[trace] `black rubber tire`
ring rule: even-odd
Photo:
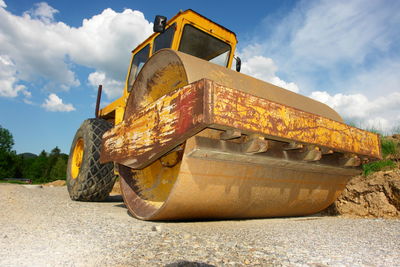
[[[112,162],[104,164],[100,164],[100,155],[102,135],[113,126],[110,123],[102,119],[95,118],[85,120],[77,131],[73,141],[71,147],[67,170],[67,186],[70,197],[72,200],[83,201],[103,201],[108,197],[114,185],[116,178],[114,171],[114,165]],[[81,165],[78,176],[74,179],[72,178],[71,171],[72,155],[77,142],[81,137],[84,143],[83,156]]]

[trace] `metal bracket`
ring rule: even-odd
[[[319,150],[321,150],[322,155],[326,155],[333,154],[334,152],[333,150],[325,147],[323,147]]]
[[[295,142],[291,142],[289,143],[282,148],[286,151],[291,150],[303,149],[301,148],[303,148],[303,144],[302,144]]]
[[[220,139],[224,140],[228,140],[235,139],[241,137],[241,131],[237,129],[230,129],[226,130],[226,131],[222,133],[221,132]]]
[[[350,154],[345,154],[344,157],[340,158],[339,160],[340,164],[346,167],[356,167],[361,165],[361,160],[358,156]]]
[[[305,161],[317,161],[321,159],[322,157],[322,153],[319,147],[311,145],[310,146],[306,146],[305,148],[301,150],[301,159]]]
[[[250,136],[249,135],[249,140],[246,142],[242,144],[242,151],[245,153],[252,154],[265,152],[267,151],[269,147],[269,143],[268,142],[264,137],[260,135],[255,134]]]

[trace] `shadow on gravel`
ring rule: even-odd
[[[172,223],[176,224],[183,223],[181,224],[196,222],[196,223],[211,222],[215,222],[234,221],[238,222],[243,221],[266,220],[279,220],[284,219],[296,221],[302,221],[317,220],[321,219],[325,217],[335,217],[336,215],[331,213],[321,212],[315,214],[303,216],[283,217],[258,218],[247,218],[243,219],[237,218],[202,218],[192,219],[170,220],[161,220],[156,222],[161,223],[167,223],[165,224]],[[113,196],[109,196],[104,202],[123,202],[122,195],[117,195]],[[127,215],[135,219],[138,219],[131,214],[124,203],[114,205],[114,207],[122,208],[126,209]],[[203,266],[209,266],[207,265],[200,265]],[[170,266],[175,266],[174,264]],[[198,266],[198,265],[192,265],[194,266]],[[188,266],[193,266],[191,265],[187,265]]]
[[[223,219],[219,218],[215,219],[211,219],[200,218],[196,219],[191,219],[171,220],[163,220],[151,221],[153,222],[169,224],[169,223],[178,224],[183,223],[181,224],[187,223],[191,223],[196,222],[194,223],[213,222],[234,221],[243,221],[254,220],[252,219],[239,219],[235,218],[231,219],[227,218]],[[115,205],[115,207],[119,207],[127,209],[127,214],[131,217],[137,220],[139,219],[132,215],[125,205],[123,204],[118,204],[120,205]],[[211,265],[181,265],[184,266],[213,266]],[[173,266],[179,266],[177,265],[170,265]]]
[[[325,217],[334,217],[336,216],[322,215],[318,213],[316,214],[308,215],[304,216],[282,217],[276,217],[260,218],[254,217],[256,218],[241,218],[243,219],[237,218],[214,218],[206,219],[208,218],[189,219],[173,220],[167,221],[169,220],[161,220],[156,222],[160,223],[164,223],[169,224],[167,223],[181,224],[197,222],[195,223],[217,222],[225,222],[223,221],[238,222],[250,221],[261,220],[269,221],[278,220],[282,220],[301,221],[318,220],[322,219]],[[129,215],[134,218],[136,218],[132,215],[131,215],[129,211],[127,211],[128,215]],[[125,205],[122,206],[125,207]]]
[[[170,263],[165,265],[164,267],[215,267],[215,265],[212,265],[200,262],[181,261],[178,261],[176,262]]]
[[[113,206],[116,207],[127,209],[126,205],[123,203],[119,204]]]
[[[122,196],[120,195],[112,195],[114,196],[109,196],[103,201],[106,202],[122,202],[123,200]]]

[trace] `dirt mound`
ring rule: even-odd
[[[48,183],[42,185],[45,186],[54,187],[57,186],[64,186],[66,185],[66,181],[64,180],[58,180]]]
[[[400,218],[400,169],[397,168],[393,170],[377,172],[366,177],[361,175],[357,176],[350,180],[342,194],[327,210],[327,213],[335,215],[346,215],[364,217],[366,217]]]

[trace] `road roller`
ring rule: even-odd
[[[67,170],[67,187],[72,200],[85,201],[101,201],[106,200],[118,176],[124,202],[130,213],[140,220],[176,220],[258,218],[286,216],[301,216],[316,213],[328,207],[340,194],[351,177],[360,173],[361,165],[381,158],[380,140],[378,135],[346,124],[337,112],[326,105],[307,97],[240,73],[241,61],[235,54],[237,39],[233,32],[190,9],[179,13],[169,20],[163,16],[156,16],[154,23],[154,33],[133,50],[122,96],[104,108],[99,108],[102,87],[99,85],[95,116],[84,121],[77,131],[72,143]]]

